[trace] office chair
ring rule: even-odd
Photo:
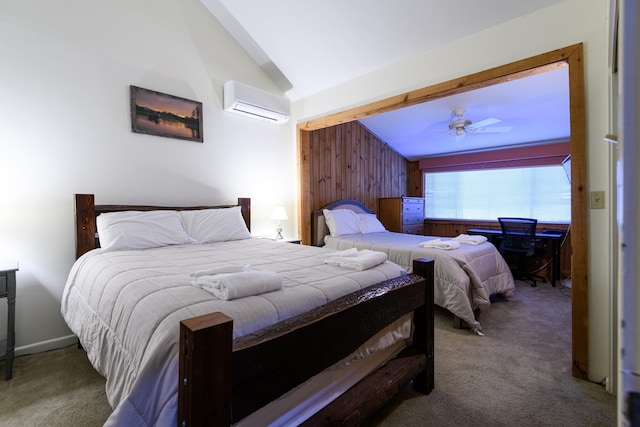
[[[502,229],[501,242],[498,250],[504,255],[512,254],[518,257],[517,268],[513,272],[514,278],[526,281],[530,281],[532,287],[536,287],[536,279],[546,282],[544,277],[531,274],[526,270],[526,258],[534,255],[536,247],[538,241],[535,237],[536,232],[537,220],[528,218],[512,218],[502,217],[498,219]]]

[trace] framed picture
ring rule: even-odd
[[[203,142],[202,103],[130,85],[131,124],[133,132],[187,140],[199,142]]]

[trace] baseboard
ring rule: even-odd
[[[73,345],[77,343],[77,337],[74,335],[70,335],[58,338],[50,340],[40,342],[24,346],[16,347],[15,352],[15,356],[21,356],[59,349]]]

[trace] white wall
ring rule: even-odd
[[[285,205],[291,218],[295,204],[295,151],[292,147],[292,124],[278,126],[222,111],[222,82],[233,79],[280,94],[278,87],[240,48],[198,0],[113,0],[106,2],[79,0],[3,0],[0,5],[0,160],[0,258],[19,260],[16,326],[18,354],[62,346],[73,341],[59,312],[61,295],[74,255],[73,193],[95,193],[97,203],[184,204],[212,204],[233,203],[239,197],[252,197],[253,231],[258,234],[274,233],[276,224],[268,219],[274,205]],[[129,84],[203,102],[204,143],[131,133],[129,102]],[[0,339],[6,329],[6,304],[0,304]],[[297,228],[295,219],[282,224],[290,237]]]
[[[404,62],[297,101],[293,106],[297,120],[311,119],[438,83],[578,43],[584,43],[587,134],[588,190],[609,190],[609,149],[602,139],[608,131],[608,46],[607,42],[608,0],[565,0],[557,4],[415,57]],[[611,375],[609,363],[613,350],[609,347],[611,332],[610,312],[611,270],[608,253],[614,249],[611,245],[611,210],[608,205],[605,210],[593,210],[588,212],[589,237],[589,375],[591,380],[598,382]]]

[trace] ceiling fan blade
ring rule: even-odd
[[[511,126],[503,126],[501,127],[493,126],[491,127],[487,127],[476,129],[473,130],[474,133],[502,133],[511,131],[513,127]]]
[[[489,118],[475,123],[473,123],[469,126],[468,127],[473,129],[477,129],[489,126],[496,123],[499,123],[501,120],[494,118]]]

